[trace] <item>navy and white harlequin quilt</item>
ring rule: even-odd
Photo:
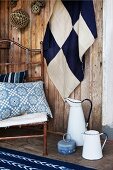
[[[51,79],[61,95],[63,99],[64,98],[68,97],[71,93],[79,84],[82,81],[84,77],[84,54],[88,48],[92,45],[97,35],[95,17],[94,11],[93,2],[92,0],[85,1],[85,0],[76,1],[56,0],[51,18],[50,18],[45,34],[43,44],[44,56],[46,60],[48,73]]]

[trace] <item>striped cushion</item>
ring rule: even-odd
[[[26,71],[16,72],[9,73],[5,74],[0,74],[0,82],[4,82],[15,83],[20,83],[24,82],[24,81],[27,76],[27,72],[28,74],[27,69]]]

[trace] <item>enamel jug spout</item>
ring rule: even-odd
[[[92,104],[91,100],[87,99],[85,99],[82,101],[69,98],[66,98],[65,101],[66,102],[69,104],[70,108],[68,120],[67,134],[68,133],[70,134],[72,139],[75,140],[77,146],[83,146],[83,137],[82,133],[83,133],[87,130],[87,126],[89,122],[90,117],[92,109]],[[88,114],[88,118],[86,122],[85,119],[82,107],[82,103],[86,101],[88,101],[90,104],[90,109]]]

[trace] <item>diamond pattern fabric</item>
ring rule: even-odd
[[[80,83],[84,78],[84,54],[88,48],[92,45],[97,35],[95,17],[94,9],[92,0],[86,1],[83,0],[79,1],[73,1],[57,0],[54,6],[52,15],[47,26],[44,38],[43,44],[43,48],[44,56],[47,62],[47,68],[49,76],[52,81],[58,90],[62,97],[63,98],[69,97],[69,96],[72,92]]]

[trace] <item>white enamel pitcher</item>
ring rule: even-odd
[[[69,98],[66,98],[65,100],[70,106],[69,116],[68,121],[67,133],[71,135],[71,139],[75,140],[77,146],[83,146],[83,135],[82,135],[87,129],[88,124],[89,122],[92,109],[92,104],[91,100],[87,99],[85,99],[82,101]],[[82,103],[84,102],[86,101],[90,102],[90,109],[88,114],[88,118],[86,122],[85,123],[85,119],[82,107]]]
[[[102,158],[103,156],[102,151],[108,138],[107,134],[103,133],[99,133],[98,131],[94,130],[89,130],[85,132],[84,132],[83,136],[84,142],[83,146],[82,157],[89,160],[97,160]],[[101,145],[100,137],[101,135],[105,135],[105,139],[102,146]]]

